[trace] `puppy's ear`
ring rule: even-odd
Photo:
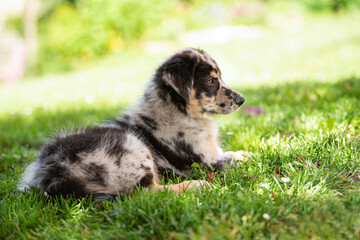
[[[195,53],[191,51],[185,51],[175,55],[167,61],[164,65],[164,69],[162,77],[166,84],[171,86],[185,101],[188,105],[190,102],[191,92],[193,87],[194,79],[194,75],[195,69],[199,62],[199,56]]]

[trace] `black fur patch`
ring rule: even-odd
[[[68,169],[58,163],[53,163],[55,164],[48,165],[46,169],[45,173],[42,178],[41,186],[44,186],[42,190],[46,192],[51,196],[62,195],[66,196],[67,195],[73,195],[76,197],[84,197],[90,194],[90,192],[86,190],[84,183],[78,179],[74,177],[70,177],[68,173]]]
[[[125,132],[122,130],[119,131],[115,129],[105,128],[92,128],[86,129],[83,132],[79,133],[70,134],[64,137],[57,138],[54,142],[49,144],[45,146],[39,158],[40,160],[45,159],[49,156],[56,154],[59,155],[59,159],[66,159],[73,163],[80,161],[79,153],[89,153],[95,150],[99,145],[102,141],[102,137],[107,133],[118,134],[122,134]]]
[[[178,94],[169,86],[166,86],[162,81],[158,83],[158,89],[159,89],[157,93],[159,98],[163,100],[163,101],[167,101],[166,97],[167,98],[169,95],[171,103],[175,105],[181,113],[187,114],[186,107],[187,104],[186,103],[184,99]]]
[[[127,115],[124,115],[123,120],[125,121],[129,121],[130,119],[131,118]]]
[[[86,165],[85,164],[82,168],[86,171],[86,173],[88,176],[88,181],[104,186],[106,186],[107,171],[106,171],[104,166],[95,163],[91,163]]]
[[[140,166],[140,169],[145,169],[143,170],[150,171],[151,169],[151,168],[147,166],[144,166],[142,163]]]
[[[120,154],[116,156],[116,159],[114,163],[115,163],[117,167],[120,167],[121,165],[121,160],[123,156],[128,154],[131,153],[127,150],[123,149],[122,150]]]
[[[116,158],[115,163],[119,168],[120,166],[122,157],[130,153],[128,150],[123,147],[125,139],[125,130],[121,129],[116,129],[116,131],[109,132],[107,138],[110,143],[110,145],[106,147],[107,154]]]
[[[145,124],[147,126],[152,130],[155,130],[153,131],[157,130],[158,126],[158,124],[154,119],[141,114],[139,115],[142,120]]]
[[[233,91],[227,88],[225,90],[225,95],[227,96],[231,96],[233,92]]]
[[[142,177],[139,183],[140,186],[144,188],[147,188],[148,187],[153,183],[154,177],[152,173],[148,173],[143,177]]]
[[[151,147],[151,149],[161,156],[162,156],[172,165],[176,168],[180,170],[189,170],[192,163],[195,162],[201,163],[201,157],[193,152],[192,147],[183,141],[179,141],[177,144],[177,151],[172,150],[165,144],[161,142],[150,133],[146,130],[140,126],[135,126],[141,137],[146,140]]]
[[[184,132],[181,131],[177,133],[178,137],[182,138],[183,136],[184,138]]]
[[[217,95],[220,88],[220,84],[218,79],[213,79],[215,78],[211,77],[210,72],[214,69],[206,62],[200,62],[197,69],[195,73],[195,80],[193,89],[194,87],[196,94],[197,95],[195,95],[197,99],[200,99],[203,93],[204,94],[210,98]],[[213,83],[208,85],[207,81],[212,79]]]
[[[110,143],[109,146],[107,146],[106,150],[109,155],[117,157],[119,156],[121,157],[127,150],[124,149],[123,146],[125,138],[124,139],[125,131],[119,131],[121,132],[110,133],[107,137],[107,141],[111,142]]]

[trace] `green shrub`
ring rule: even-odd
[[[303,4],[311,10],[316,11],[337,11],[355,6],[360,8],[360,0],[302,0]]]
[[[107,53],[120,50],[134,41],[146,38],[150,31],[157,27],[165,18],[171,14],[171,10],[175,0],[166,1],[158,0],[147,1],[139,0],[109,0],[105,1],[95,0],[78,0],[74,5],[66,1],[59,4],[51,13],[40,19],[39,25],[40,41],[39,64],[39,73],[54,71],[62,71],[71,69],[79,65],[93,60]]]

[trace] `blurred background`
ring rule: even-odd
[[[30,112],[33,107],[45,107],[61,102],[73,102],[84,101],[89,105],[99,98],[112,102],[127,99],[132,100],[134,93],[140,94],[155,68],[164,58],[183,47],[199,47],[209,52],[218,62],[223,71],[225,81],[238,88],[297,81],[335,81],[360,75],[360,0],[170,0],[0,0],[0,96],[1,112],[12,113],[22,111]]]

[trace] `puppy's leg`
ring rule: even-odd
[[[192,189],[196,188],[200,188],[202,189],[207,188],[211,188],[211,186],[207,181],[203,180],[192,180],[188,181],[185,181],[181,183],[177,184],[169,185],[160,185],[156,183],[154,183],[154,184],[151,188],[152,191],[155,192],[159,190],[163,192],[163,191],[170,190],[175,191],[181,193],[183,193]]]

